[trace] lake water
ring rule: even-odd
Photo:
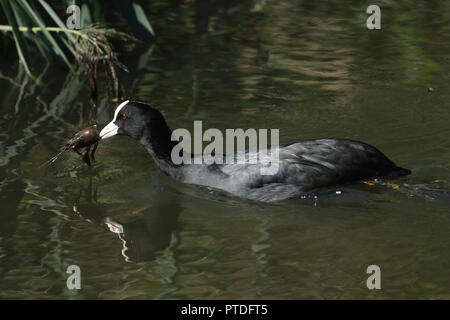
[[[16,50],[10,42],[2,42],[0,68],[0,298],[37,299],[450,299],[450,164],[450,6],[441,1],[392,2],[382,1],[382,29],[371,31],[366,29],[366,7],[353,0],[349,6],[332,1],[267,1],[200,1],[192,2],[161,1],[146,10],[159,38],[155,47],[116,44],[122,61],[131,71],[119,74],[125,94],[161,109],[170,127],[193,129],[193,120],[202,120],[205,128],[280,128],[280,143],[323,137],[350,138],[375,145],[397,164],[412,170],[412,175],[391,181],[391,185],[368,185],[359,183],[320,190],[318,196],[266,204],[230,197],[205,188],[181,184],[160,173],[149,154],[136,141],[120,136],[101,143],[96,156],[98,162],[90,169],[73,154],[68,154],[48,168],[38,168],[75,132],[88,125],[88,92],[86,79],[68,74],[65,69],[36,60],[34,68],[42,73],[43,88],[18,73]],[[107,99],[101,75],[98,122],[101,126],[110,121],[116,104]],[[81,270],[81,290],[69,290],[66,285],[68,265],[78,265]],[[381,268],[381,290],[368,290],[366,269],[373,264]]]

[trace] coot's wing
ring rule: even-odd
[[[226,156],[226,164],[216,167],[232,181],[234,186],[245,186],[245,189],[255,189],[253,196],[257,194],[265,194],[267,186],[273,184],[275,189],[280,188],[279,184],[287,185],[280,194],[294,192],[292,193],[303,192],[316,188],[388,175],[397,170],[405,170],[395,166],[395,164],[374,147],[364,143],[351,140],[337,139],[316,139],[280,146],[278,150],[279,154],[278,171],[272,175],[261,175],[261,169],[270,165],[250,160],[257,157],[262,158],[260,152],[251,151],[241,152],[234,155]],[[243,154],[247,155],[244,164],[236,164],[236,157]]]
[[[316,140],[309,140],[285,146],[280,149],[280,159],[282,163],[287,164],[287,172],[292,167],[298,172],[303,173],[296,176],[301,178],[296,180],[296,183],[306,184],[312,188],[333,184],[349,182],[367,178],[389,175],[394,170],[399,169],[393,162],[373,146],[357,141],[341,139],[318,139]],[[295,172],[290,172],[290,176]]]

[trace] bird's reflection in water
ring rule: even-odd
[[[155,259],[160,251],[170,246],[172,238],[177,229],[177,223],[181,207],[179,203],[174,196],[162,190],[157,191],[148,197],[151,206],[139,211],[135,218],[130,221],[130,217],[122,218],[110,217],[112,209],[117,205],[108,205],[97,202],[97,188],[92,188],[92,180],[85,189],[80,191],[78,199],[73,206],[73,211],[78,215],[87,221],[96,225],[101,226],[107,225],[108,230],[118,235],[121,242],[121,253],[126,262],[138,262],[147,261]],[[83,202],[80,201],[84,198]]]

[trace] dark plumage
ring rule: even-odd
[[[171,132],[160,112],[144,103],[134,102],[125,102],[116,109],[114,119],[101,131],[100,136],[105,139],[117,134],[127,135],[139,141],[149,151],[159,168],[168,175],[177,180],[186,183],[208,186],[224,190],[241,197],[259,201],[271,202],[296,197],[313,189],[341,184],[379,177],[394,177],[409,174],[409,170],[398,167],[382,153],[374,147],[365,143],[346,139],[315,139],[283,145],[279,147],[279,171],[273,175],[261,175],[260,169],[266,164],[258,163],[254,164],[248,163],[248,159],[257,156],[258,151],[245,151],[247,163],[237,164],[232,161],[238,154],[223,156],[224,164],[189,164],[175,165],[171,159],[171,150],[178,143],[171,140]],[[199,156],[191,154],[193,158]]]

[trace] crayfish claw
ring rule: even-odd
[[[89,158],[89,153],[88,151],[84,151],[82,154],[82,160],[89,166],[91,166],[90,157]]]

